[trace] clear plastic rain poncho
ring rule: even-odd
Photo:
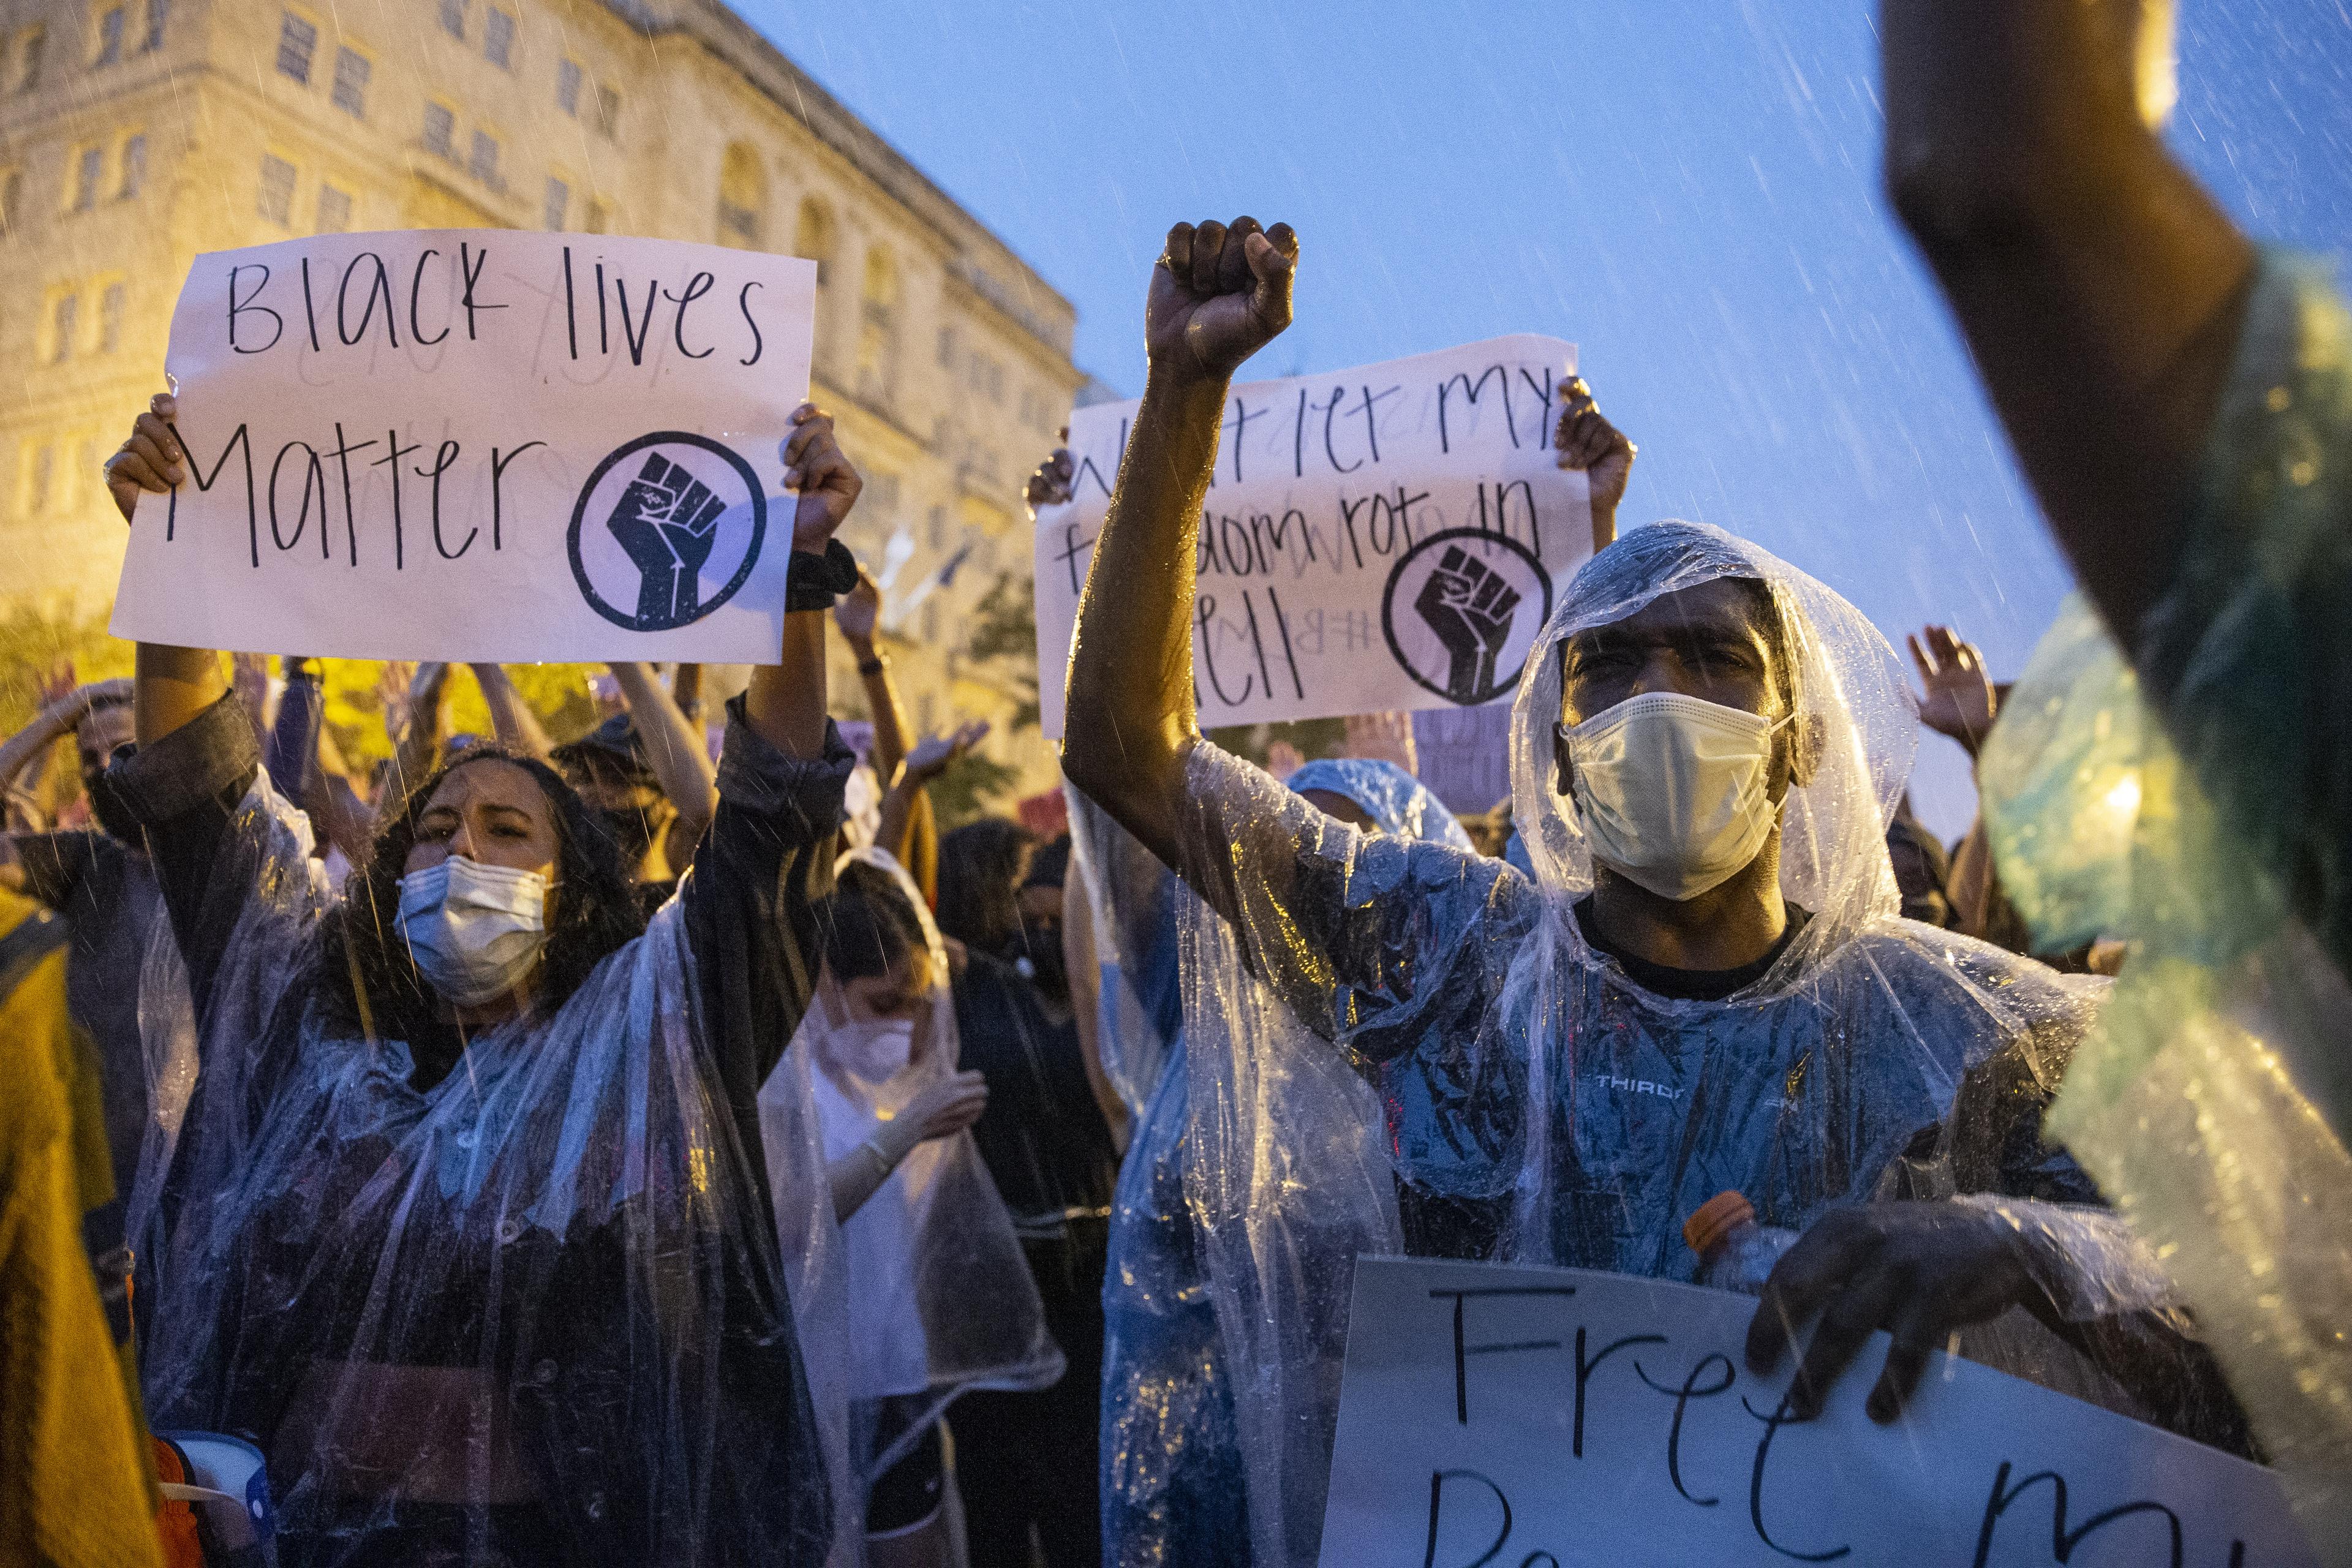
[[[847,1403],[851,1466],[866,1485],[907,1454],[957,1395],[972,1389],[1024,1390],[1049,1386],[1064,1373],[1065,1358],[1046,1330],[1041,1300],[1007,1213],[968,1130],[919,1143],[863,1205],[827,1236],[782,1235],[784,1248],[821,1255],[839,1245],[846,1309],[845,1377],[830,1369],[811,1373],[821,1408],[837,1395]],[[923,1089],[957,1070],[959,1042],[946,951],[928,909],[905,871],[883,851],[859,848],[841,856],[839,866],[860,862],[881,872],[921,927],[934,981],[908,1042],[888,1035],[887,1056],[877,1052],[875,1033],[856,1026],[838,982],[825,971],[790,1047],[759,1094],[761,1123],[779,1216],[805,1212],[797,1197],[813,1179],[824,1191],[824,1166],[852,1154]]]
[[[2167,1259],[2210,1334],[2312,1542],[2334,1561],[2352,1561],[2352,1346],[2343,1329],[2352,1300],[2352,897],[2346,799],[2347,522],[2352,520],[2352,322],[2326,267],[2281,253],[2265,258],[2207,457],[2188,558],[2166,600],[2146,619],[2136,674],[2085,604],[2072,602],[2002,709],[1980,771],[2003,886],[2046,943],[2123,935],[2132,945],[2111,1005],[2078,1056],[2051,1123]]]
[[[1192,1108],[1178,988],[1177,933],[1198,900],[1132,837],[1073,790],[1072,835],[1095,906],[1102,982],[1100,1055],[1135,1123],[1115,1200],[1107,1273],[1102,1482],[1106,1563],[1120,1568],[1249,1560],[1244,1429],[1255,1425],[1254,1411],[1237,1411],[1220,1319],[1246,1332],[1256,1318],[1216,1300],[1208,1234],[1234,1217],[1194,1174]],[[1467,837],[1433,795],[1402,770],[1386,762],[1340,759],[1310,763],[1291,776],[1286,788],[1333,793],[1354,802],[1386,832],[1468,847]],[[1230,1116],[1206,1136],[1221,1151],[1233,1140]],[[1277,1124],[1285,1119],[1276,1090],[1262,1109]],[[1393,1247],[1393,1226],[1365,1244]],[[1144,1067],[1157,1072],[1156,1082],[1139,1081]],[[1220,1159],[1220,1167],[1238,1172],[1239,1161]]]
[[[752,1021],[788,1011],[781,977],[792,963],[780,896],[836,823],[846,752],[795,762],[735,723],[720,773],[721,807],[686,883],[643,931],[604,957],[560,1006],[477,1033],[445,1076],[419,1089],[408,1045],[338,1024],[322,972],[332,899],[313,874],[308,826],[255,764],[247,723],[230,698],[109,773],[148,827],[187,965],[194,1029],[158,1006],[160,1157],[170,1175],[140,1184],[160,1288],[142,1307],[147,1406],[156,1426],[254,1434],[268,1457],[284,1563],[726,1563],[824,1562],[834,1512],[755,1147],[746,1148]],[[719,898],[740,939],[708,952]]]
[[[1901,918],[1884,834],[1911,765],[1916,719],[1892,648],[1850,604],[1767,552],[1711,527],[1668,521],[1630,532],[1578,573],[1529,657],[1513,718],[1514,816],[1537,875],[1445,846],[1356,834],[1211,744],[1191,753],[1185,875],[1233,919],[1194,921],[1183,949],[1197,1170],[1212,1201],[1244,1222],[1218,1233],[1213,1268],[1258,1358],[1234,1376],[1263,1406],[1249,1437],[1254,1531],[1260,1563],[1312,1563],[1319,1532],[1352,1257],[1392,1230],[1396,1180],[1501,1216],[1492,1256],[1688,1280],[1696,1270],[1681,1222],[1718,1191],[1742,1191],[1764,1224],[1801,1231],[1835,1204],[1966,1195],[2049,1242],[2046,1286],[2069,1317],[2115,1329],[2137,1354],[2190,1355],[2166,1279],[2069,1158],[2040,1139],[2039,1118],[2104,986]],[[1555,790],[1551,737],[1561,710],[1561,642],[1673,593],[1722,577],[1764,584],[1800,723],[1818,731],[1819,761],[1781,806],[1783,896],[1809,915],[1763,975],[1722,1001],[1675,1000],[1646,990],[1584,937],[1573,907],[1591,889],[1591,862],[1571,802]],[[2210,1411],[2148,1411],[2193,1427]]]

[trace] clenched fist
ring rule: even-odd
[[[1286,224],[1264,231],[1255,219],[1244,216],[1227,224],[1175,225],[1152,274],[1146,311],[1147,351],[1153,372],[1192,381],[1223,381],[1290,323],[1297,240]]]

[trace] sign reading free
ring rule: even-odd
[[[1893,1426],[1872,1424],[1863,1407],[1889,1340],[1880,1332],[1813,1421],[1793,1419],[1785,1402],[1791,1367],[1761,1378],[1746,1370],[1742,1346],[1754,1300],[1670,1282],[1589,1271],[1367,1258],[1359,1262],[1320,1561],[1328,1568],[1664,1568],[1836,1563],[1943,1568],[2316,1568],[2273,1476],[2261,1467],[1981,1366],[1937,1353],[1906,1418]]]
[[[144,497],[135,518],[111,626],[116,636],[170,644],[331,656],[490,660],[665,659],[766,663],[778,656],[794,499],[782,489],[779,443],[809,384],[815,265],[797,258],[658,240],[488,230],[330,235],[196,258],[176,305],[168,353],[187,479],[168,497]]]

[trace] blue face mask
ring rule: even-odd
[[[545,874],[486,865],[455,855],[438,865],[400,879],[399,929],[421,973],[442,997],[457,1006],[478,1005],[521,986],[540,960],[546,940],[544,910],[549,884]]]

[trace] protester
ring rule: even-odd
[[[874,748],[871,762],[879,796],[887,795],[909,753],[912,731],[891,675],[888,655],[877,645],[882,594],[872,575],[861,568],[858,585],[835,604],[835,623],[856,663],[873,726]],[[939,834],[932,803],[919,781],[901,800],[905,821],[886,837],[877,833],[877,842],[908,872],[928,899],[936,891]],[[953,756],[937,762],[943,768]]]
[[[2352,322],[2326,262],[2255,247],[2169,153],[2158,130],[2172,101],[2170,8],[2074,5],[2063,0],[1889,0],[1883,7],[1887,185],[1904,222],[1939,279],[2029,479],[2113,644],[2070,607],[2026,676],[2038,699],[1997,734],[1987,790],[2010,889],[2045,941],[2065,943],[2118,926],[2135,941],[2116,1016],[2058,1110],[2063,1134],[2167,1254],[2198,1305],[2315,1543],[2352,1537],[2352,1350],[2330,1329],[2352,1284],[2352,1250],[2338,1218],[2352,1201],[2352,1084],[2340,1023],[2352,1005],[2352,858],[2344,692],[2352,475]]]
[[[830,1544],[832,1510],[763,1172],[756,1095],[801,1017],[817,940],[811,914],[850,760],[824,715],[824,617],[849,562],[831,540],[860,489],[823,413],[803,405],[780,450],[798,498],[780,663],[759,668],[732,712],[717,810],[681,892],[645,922],[609,838],[584,801],[545,764],[480,745],[446,763],[388,814],[368,864],[337,906],[308,877],[309,829],[269,785],[209,650],[138,647],[138,749],[102,781],[147,835],[194,1000],[200,1069],[170,1157],[172,1224],[147,1364],[149,1399],[163,1423],[257,1435],[281,1505],[281,1559],[293,1563],[490,1557],[522,1563],[821,1561]],[[122,512],[181,479],[171,397],[158,397],[107,469]]]
[[[0,1560],[12,1563],[160,1565],[154,1498],[131,1363],[124,1280],[115,1273],[111,1306],[103,1306],[82,1232],[87,1214],[108,1205],[112,1194],[93,1061],[68,1014],[65,921],[0,888],[0,1076],[8,1087],[0,1096],[0,1442],[7,1474],[0,1479]]]
[[[978,1388],[1033,1388],[1053,1382],[1064,1371],[1004,1208],[967,1132],[991,1099],[981,1074],[956,1068],[958,1037],[943,948],[908,879],[888,858],[869,850],[844,857],[836,890],[815,910],[821,963],[814,996],[791,1047],[759,1097],[779,1214],[793,1209],[791,1152],[812,1137],[799,1123],[813,1119],[845,1254],[849,1457],[862,1485],[866,1558],[877,1568],[945,1568],[957,1562],[952,1515],[957,1488],[947,1468],[944,1414],[957,1398],[957,1468],[969,1471],[963,1413]],[[788,1228],[782,1239],[788,1254],[826,1245]],[[962,1492],[968,1509],[985,1489],[976,1483]]]
[[[75,740],[84,793],[99,829],[14,835],[0,840],[0,861],[12,886],[68,919],[74,960],[67,968],[68,1005],[73,1021],[95,1043],[115,1194],[126,1203],[135,1185],[149,1115],[149,1077],[140,1022],[140,977],[163,924],[163,900],[137,826],[99,783],[110,762],[132,746],[131,681],[118,679],[81,686],[45,708],[33,722],[0,747],[0,784],[11,784],[26,763],[69,732]],[[102,1221],[120,1243],[123,1214],[118,1205]]]
[[[649,665],[618,661],[607,667],[624,697],[627,710],[606,719],[583,738],[551,751],[552,759],[604,822],[634,880],[644,886],[650,900],[673,889],[712,818],[717,795],[716,771],[700,735],[662,689]]]
[[[973,1138],[1010,1212],[1052,1332],[1070,1368],[1061,1383],[1033,1393],[973,1394],[958,1420],[975,1568],[1023,1568],[1029,1561],[1033,1528],[1050,1567],[1101,1562],[1097,1468],[1106,1246],[1119,1153],[1095,1092],[1074,1010],[1063,939],[1066,839],[1040,847],[1025,828],[1003,819],[984,818],[948,834],[940,845],[940,926],[962,944],[952,989],[963,1066],[982,1072],[990,1089],[990,1106],[973,1129]]]
[[[1078,616],[1064,763],[1072,778],[1201,891],[1293,1015],[1373,1075],[1401,1173],[1445,1194],[1517,1200],[1501,1256],[1689,1278],[1679,1224],[1718,1189],[1737,1185],[1771,1225],[1808,1232],[1775,1269],[1749,1331],[1749,1362],[1769,1372],[1801,1324],[1822,1318],[1799,1363],[1792,1408],[1806,1416],[1876,1327],[1895,1337],[1868,1407],[1890,1421],[1952,1331],[2021,1307],[2080,1341],[2167,1424],[2227,1438],[2232,1415],[2172,1305],[2167,1280],[2069,1159],[2036,1136],[2037,1116],[2095,1001],[2044,969],[1898,919],[1884,829],[1908,766],[1916,718],[1886,644],[1845,601],[1755,547],[1705,526],[1664,522],[1625,535],[1577,574],[1528,658],[1514,717],[1514,813],[1538,876],[1449,847],[1365,837],[1334,824],[1197,734],[1190,679],[1190,551],[1232,372],[1288,321],[1296,239],[1241,220],[1172,229],[1146,307],[1150,377]],[[1192,1072],[1274,1072],[1251,992],[1205,971],[1186,998]],[[1352,1235],[1345,1192],[1270,1183],[1252,1194],[1261,1217],[1293,1204],[1318,1226]],[[1286,1477],[1289,1553],[1312,1546],[1319,1519],[1318,1479],[1304,1465]],[[1258,1262],[1266,1275],[1311,1278],[1327,1265],[1296,1254]],[[1325,1116],[1353,1114],[1337,1083]]]

